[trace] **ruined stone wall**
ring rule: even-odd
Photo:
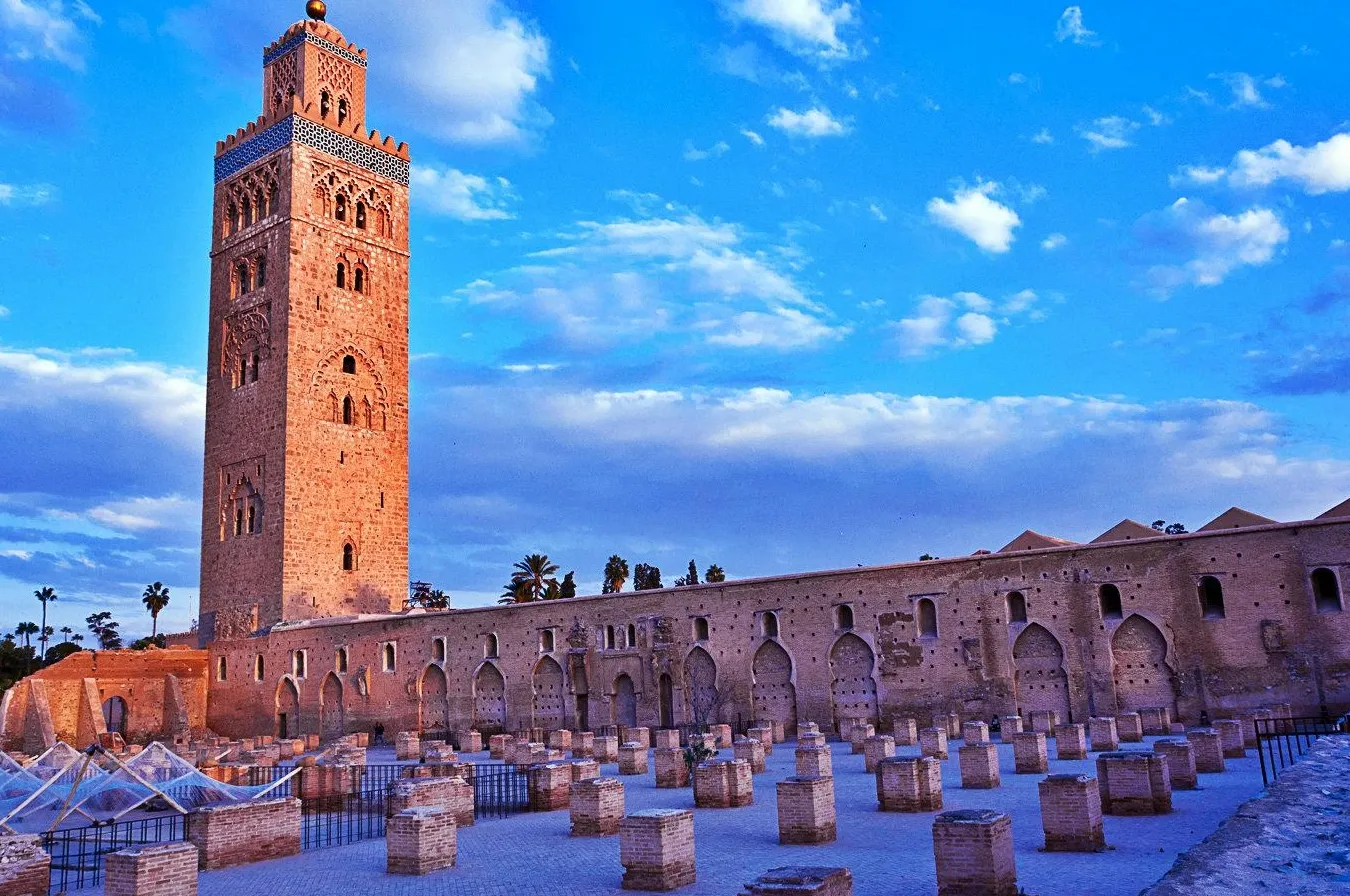
[[[265,636],[216,642],[211,655],[226,657],[228,675],[212,684],[210,723],[220,733],[239,735],[274,731],[278,707],[291,701],[303,732],[406,729],[551,727],[749,719],[766,715],[836,724],[845,719],[914,716],[922,723],[950,711],[981,718],[1055,708],[1063,721],[1165,704],[1181,719],[1283,701],[1304,712],[1350,703],[1350,611],[1316,613],[1308,574],[1318,566],[1350,574],[1350,520],[1321,520],[1108,544],[1085,545],[494,608],[408,614],[363,621],[319,621],[282,626]],[[1206,619],[1197,589],[1204,575],[1222,583],[1224,616]],[[1120,594],[1121,618],[1102,618],[1101,586],[1113,584]],[[919,632],[919,601],[932,600],[937,632]],[[1027,622],[1010,622],[1008,597],[1015,590],[1024,596]],[[290,676],[296,650],[306,650],[305,678]],[[707,619],[708,639],[696,642],[699,618]],[[339,649],[347,650],[347,671],[336,671]],[[387,643],[396,648],[393,669],[385,668]],[[267,673],[257,682],[252,673],[260,655]]]

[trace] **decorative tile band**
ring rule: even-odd
[[[367,60],[341,46],[306,31],[293,37],[281,46],[269,53],[264,53],[263,64],[268,66],[277,59],[292,51],[302,43],[309,42],[363,68],[368,66]]]
[[[291,143],[305,145],[355,165],[405,186],[409,185],[409,162],[346,135],[340,134],[299,116],[291,115],[215,159],[215,183],[233,176],[254,163]]]

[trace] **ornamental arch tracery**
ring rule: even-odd
[[[388,405],[387,391],[375,360],[364,351],[350,343],[328,353],[321,362],[312,379],[311,394],[317,416],[320,420],[341,425],[357,426],[370,431],[384,431],[387,425]]]

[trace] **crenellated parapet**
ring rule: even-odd
[[[367,51],[346,40],[339,30],[326,22],[311,19],[295,23],[280,37],[265,48],[263,52],[263,61],[266,65],[289,52],[301,43],[310,42],[336,53],[363,67],[367,64]]]

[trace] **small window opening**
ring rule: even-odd
[[[293,673],[298,678],[302,678],[306,677],[306,652],[303,650],[296,650],[293,654]]]
[[[227,681],[227,658],[224,656],[220,656],[217,661],[217,681]]]
[[[342,372],[345,374],[356,374],[356,362],[354,356],[350,355],[345,355],[342,361]]]
[[[356,205],[355,218],[355,224],[358,229],[366,229],[366,207],[364,203],[358,201]]]
[[[266,282],[266,273],[267,263],[265,257],[259,257],[256,261],[254,282],[256,288],[261,288],[265,286]]]
[[[444,638],[436,638],[433,643],[433,658],[435,661],[442,662],[446,659],[446,646]]]
[[[255,351],[250,354],[249,382],[256,382],[258,378],[259,366],[259,353]]]
[[[841,605],[836,608],[836,627],[841,630],[851,630],[854,626],[854,617],[852,607],[845,605]]]
[[[761,632],[763,637],[768,638],[778,637],[779,633],[779,625],[778,618],[775,612],[771,611],[765,611],[761,618]]]
[[[235,292],[236,296],[240,296],[249,292],[249,283],[250,281],[248,267],[245,262],[241,262],[236,265],[235,272]]]
[[[705,641],[709,639],[709,622],[707,618],[699,617],[694,620],[694,639],[697,641]]]
[[[241,216],[243,224],[246,227],[253,223],[253,209],[250,201],[248,197],[244,197],[241,202]]]
[[[498,638],[495,633],[490,633],[485,636],[484,643],[484,657],[490,659],[494,659],[498,657]]]
[[[228,236],[233,232],[241,229],[238,208],[234,203],[230,203],[228,207],[227,213],[224,225],[223,235]]]
[[[347,200],[344,194],[339,193],[336,197],[335,202],[335,218],[339,221],[346,221]]]
[[[235,510],[234,536],[239,536],[243,534],[244,528],[244,512],[241,506]]]
[[[1318,568],[1311,573],[1311,582],[1314,594],[1316,612],[1321,613],[1328,613],[1341,612],[1343,608],[1341,589],[1336,575],[1332,570],[1325,568]]]
[[[1015,591],[1008,594],[1007,601],[1008,618],[1009,624],[1020,623],[1025,623],[1027,620],[1027,612],[1025,596],[1021,592]]]
[[[339,99],[338,104],[338,124],[340,125],[345,123],[348,116],[349,107],[346,99]]]
[[[277,207],[278,187],[274,184],[269,186],[267,197],[267,214],[269,217],[277,212]]]
[[[631,649],[637,646],[636,626],[630,623],[627,627],[627,647]]]
[[[256,681],[260,681],[264,680],[265,674],[265,664],[263,655],[258,655],[255,660],[254,676]]]
[[[342,569],[345,571],[352,571],[354,568],[354,547],[349,543],[344,545],[342,555]]]
[[[338,262],[336,270],[336,284],[338,288],[346,289],[346,267],[344,263]]]
[[[542,652],[549,653],[554,651],[555,647],[555,639],[553,630],[546,629],[540,632],[540,648]]]
[[[355,268],[353,276],[354,284],[354,290],[359,293],[365,293],[365,272],[360,268]]]
[[[917,610],[918,629],[920,637],[938,637],[937,617],[935,603],[930,599],[924,598],[919,600]]]
[[[259,189],[255,191],[253,199],[256,219],[260,221],[267,215],[267,206],[264,199],[263,190]]]
[[[343,423],[347,425],[352,425],[354,418],[354,405],[350,396],[346,396],[343,400],[342,411]]]
[[[1197,589],[1204,618],[1224,618],[1225,614],[1222,586],[1218,579],[1212,576],[1205,576],[1200,579]]]
[[[321,117],[326,119],[331,109],[331,98],[328,91],[322,91],[320,101],[320,111]]]
[[[337,672],[343,674],[347,673],[348,669],[348,653],[347,648],[343,647],[338,649],[336,653],[335,666]]]
[[[254,506],[250,505],[247,511],[247,530],[248,534],[255,534],[256,510]]]
[[[606,627],[605,634],[605,648],[612,650],[616,648],[616,632],[614,626],[610,625]]]
[[[394,672],[396,669],[396,649],[394,643],[386,643],[383,648],[383,668],[385,672]]]
[[[1117,585],[1107,583],[1099,587],[1099,600],[1101,616],[1103,620],[1123,618],[1123,611],[1121,595]]]

